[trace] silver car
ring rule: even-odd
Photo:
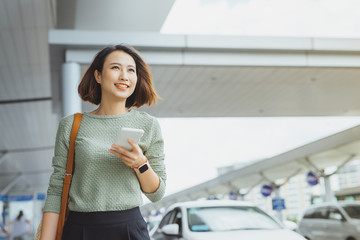
[[[313,240],[360,240],[360,203],[342,202],[336,203],[326,203],[310,207],[305,212],[298,224],[298,231],[308,239]]]
[[[224,201],[214,200],[181,202],[169,207],[158,227],[151,232],[151,238],[154,240],[215,240],[243,239],[260,240],[266,239],[271,240],[305,240],[302,236],[293,231],[287,229],[280,223],[258,208],[251,204],[237,201],[228,200]]]

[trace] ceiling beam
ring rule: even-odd
[[[0,196],[3,195],[7,194],[22,178],[22,174],[18,174],[15,178],[6,185],[0,192]]]
[[[89,64],[97,52],[106,45],[113,45],[124,43],[131,45],[140,50],[144,58],[149,64],[156,65],[235,66],[255,66],[330,67],[360,67],[360,39],[341,39],[270,37],[218,36],[170,35],[148,32],[91,31],[75,30],[49,30],[49,45],[57,48],[61,47],[65,52],[65,57],[56,55],[51,57],[58,58],[56,62],[77,62],[83,64]]]
[[[48,40],[50,45],[76,46],[91,46],[95,48],[111,44],[127,43],[140,48],[157,48],[161,49],[174,48],[186,49],[209,50],[257,50],[261,51],[265,50],[270,51],[310,51],[333,52],[360,52],[360,39],[347,39],[304,37],[259,37],[219,35],[192,35],[170,34],[164,34],[153,32],[103,31],[75,30],[65,30],[53,29],[49,31],[49,36]]]

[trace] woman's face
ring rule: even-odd
[[[104,63],[102,74],[96,70],[94,74],[97,82],[101,84],[102,94],[102,99],[105,98],[116,101],[126,101],[127,98],[132,95],[135,89],[137,81],[136,66],[134,59],[128,54],[122,51],[114,51],[108,55]]]

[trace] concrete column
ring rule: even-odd
[[[71,62],[67,62],[62,64],[62,116],[67,116],[82,111],[82,103],[81,99],[78,94],[78,85],[80,81],[81,73],[80,63]]]
[[[280,188],[281,187],[278,186],[274,187],[275,198],[279,199],[281,198],[280,193]],[[276,210],[276,213],[278,214],[276,214],[279,221],[281,222],[283,221],[282,210]]]
[[[334,199],[334,194],[331,187],[330,176],[325,176],[324,179],[325,190],[324,199],[325,202],[332,202]]]

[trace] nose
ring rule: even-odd
[[[121,81],[122,80],[127,81],[128,79],[128,74],[126,70],[121,70],[120,73],[119,77]]]

